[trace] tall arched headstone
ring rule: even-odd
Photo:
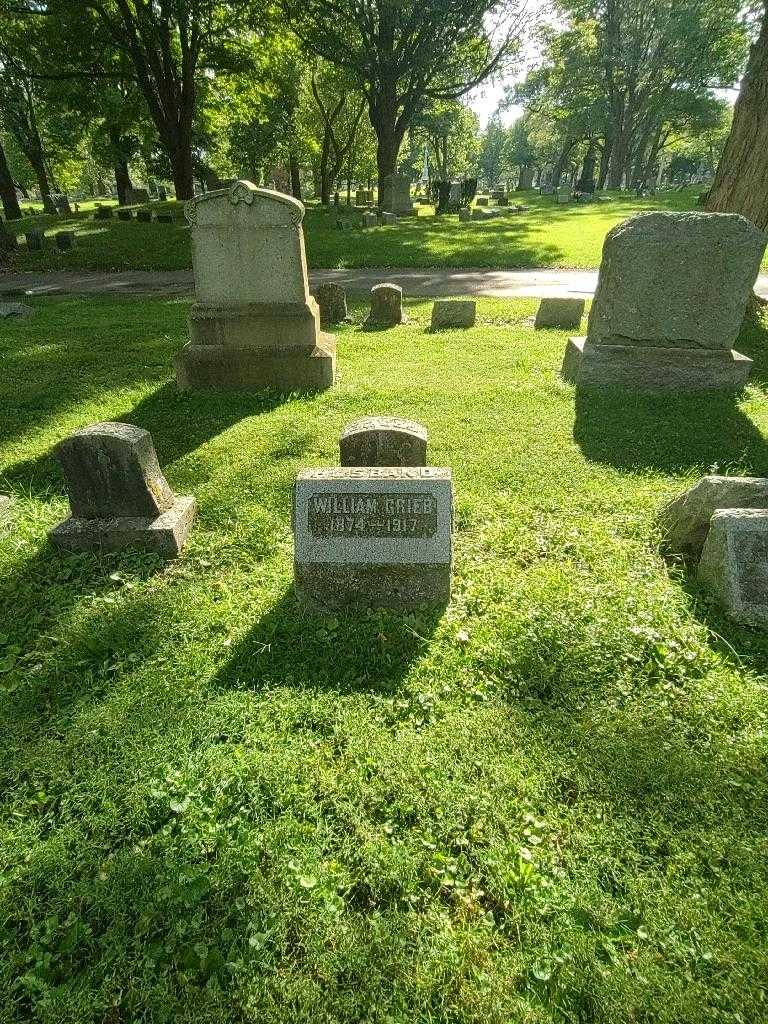
[[[196,300],[190,314],[190,341],[176,357],[177,380],[181,388],[225,388],[293,390],[322,390],[334,384],[336,338],[321,332],[318,305],[309,293],[302,223],[304,205],[292,197],[239,180],[229,188],[196,198],[186,203],[185,214],[191,226]]]

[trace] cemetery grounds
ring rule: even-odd
[[[766,1018],[766,637],[728,623],[679,570],[666,568],[657,554],[657,515],[667,501],[706,471],[768,475],[768,337],[764,323],[747,323],[737,347],[756,361],[744,396],[598,394],[583,399],[557,377],[567,332],[532,330],[535,302],[480,300],[475,330],[427,333],[431,304],[410,301],[408,326],[363,332],[364,305],[338,330],[340,383],[316,398],[177,392],[170,361],[186,338],[187,301],[37,300],[34,318],[5,323],[0,338],[0,489],[16,497],[0,539],[0,772],[0,1021],[89,1022],[482,1022],[757,1021]],[[311,614],[292,595],[291,485],[297,470],[337,463],[339,432],[350,419],[373,412],[413,417],[430,427],[430,463],[454,468],[457,498],[455,594],[445,614]],[[68,511],[50,446],[85,423],[120,418],[149,429],[175,492],[196,495],[201,510],[186,551],[175,564],[134,553],[98,557],[58,554],[45,535]]]
[[[552,196],[539,196],[538,192],[512,193],[511,200],[529,206],[525,213],[505,212],[501,217],[483,222],[459,223],[455,214],[436,218],[431,207],[418,207],[419,217],[401,218],[396,225],[360,231],[360,214],[346,208],[324,210],[309,203],[304,223],[308,261],[311,268],[414,267],[482,267],[510,269],[535,269],[558,268],[590,269],[599,267],[603,241],[608,230],[634,213],[655,210],[678,211],[696,210],[699,187],[642,198],[614,192],[609,201],[583,205],[558,206]],[[13,223],[22,244],[13,261],[13,270],[36,272],[59,270],[179,270],[191,267],[189,231],[183,216],[182,203],[150,203],[152,212],[173,212],[177,220],[171,224],[92,220],[93,211],[85,206],[79,215],[55,217],[39,214]],[[22,235],[30,229],[45,229],[50,239],[43,251],[28,251]],[[56,249],[51,236],[58,230],[75,231],[75,248],[62,253]],[[342,231],[337,227],[339,219],[348,227]]]

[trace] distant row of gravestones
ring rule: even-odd
[[[766,246],[766,236],[741,216],[655,213],[631,218],[608,233],[586,338],[571,338],[561,373],[579,387],[739,390],[747,380],[752,361],[732,350]],[[319,305],[309,293],[302,227],[303,205],[293,198],[238,181],[229,189],[190,201],[185,208],[192,231],[196,300],[190,311],[190,340],[176,357],[177,381],[182,388],[271,389],[283,392],[323,390],[335,382],[336,338],[321,330]],[[367,436],[362,460],[333,469],[309,469],[298,475],[294,491],[295,572],[298,590],[322,606],[356,603],[402,607],[446,601],[450,591],[453,493],[450,469],[426,466],[426,432],[417,424],[375,419],[349,428],[349,436]],[[53,533],[55,543],[79,550],[137,545],[171,554],[180,551],[194,516],[194,499],[174,496],[163,479],[148,433],[122,424],[97,424],[64,441],[58,452],[67,478],[73,516]],[[701,557],[702,575],[733,615],[768,622],[768,515],[744,515],[731,527],[719,520],[711,535],[718,551]],[[402,323],[402,290],[386,283],[373,289],[370,323]],[[713,523],[726,502],[709,515]],[[723,596],[738,592],[740,604]],[[386,439],[400,438],[399,448]]]

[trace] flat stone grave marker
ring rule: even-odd
[[[476,322],[476,302],[472,300],[438,300],[433,304],[431,320],[431,329],[436,330],[447,328],[469,328],[474,326]]]
[[[383,283],[372,287],[371,292],[371,308],[364,326],[377,327],[383,327],[394,326],[406,322],[402,307],[402,287],[389,283]]]
[[[55,233],[55,240],[58,249],[63,251],[72,249],[75,244],[75,233],[72,231],[61,231]]]
[[[451,469],[427,467],[343,467],[305,470],[298,475],[294,489],[295,582],[297,593],[311,603],[332,609],[354,606],[406,609],[447,604],[450,597],[452,566],[453,491]]]
[[[700,584],[710,591],[729,617],[738,622],[764,628],[768,627],[768,509],[720,509],[713,514],[698,566],[698,579]]]
[[[34,308],[22,303],[12,302],[10,303],[0,303],[0,319],[17,318],[26,318],[32,316],[35,312]]]
[[[585,308],[585,300],[576,298],[565,298],[549,297],[541,300],[536,316],[534,326],[538,329],[545,328],[578,329],[581,323]]]
[[[570,338],[561,374],[579,386],[617,386],[688,391],[710,389],[741,390],[748,378],[753,361],[732,349],[741,328],[749,298],[760,268],[768,237],[740,214],[658,213],[639,214],[614,227],[606,236],[596,292],[590,311],[586,338]]]
[[[365,417],[348,423],[340,436],[340,460],[342,466],[426,466],[428,433],[424,426],[414,421],[393,417]]]
[[[180,388],[220,388],[310,392],[332,387],[335,377],[336,337],[321,331],[319,308],[309,291],[302,221],[305,213],[304,205],[293,197],[243,181],[236,181],[230,188],[208,193],[186,203],[185,212],[191,228],[196,301],[190,312],[190,342],[176,357],[177,378]]]
[[[56,455],[64,473],[72,515],[50,532],[50,539],[57,547],[72,551],[111,551],[134,547],[168,556],[178,555],[187,538],[197,509],[194,497],[176,497],[161,471],[151,436],[147,430],[124,423],[101,422],[79,430],[56,446]]]

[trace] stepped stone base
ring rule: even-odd
[[[233,307],[194,305],[190,315],[190,342],[176,355],[175,364],[178,385],[182,389],[229,389],[295,391],[318,391],[332,387],[335,378],[336,343],[335,336],[319,331],[319,309],[313,298],[305,304],[254,304]]]
[[[695,348],[662,348],[638,346],[596,345],[583,338],[574,337],[569,339],[560,373],[564,379],[579,386],[604,387],[625,387],[642,389],[692,391],[713,389],[739,391],[746,385],[753,364],[752,360],[737,351]]]
[[[261,348],[187,344],[175,357],[175,366],[178,385],[183,390],[203,389],[260,390],[274,389],[281,392],[300,391],[318,391],[330,388],[334,384],[336,357],[336,344],[334,336],[321,333],[318,346],[310,349],[303,347],[281,347],[270,350]]]
[[[126,517],[103,519],[86,519],[72,516],[54,528],[49,535],[51,541],[58,547],[67,551],[100,553],[135,548],[173,558],[180,553],[189,535],[197,508],[195,498],[190,496],[177,497],[171,509],[154,518]]]

